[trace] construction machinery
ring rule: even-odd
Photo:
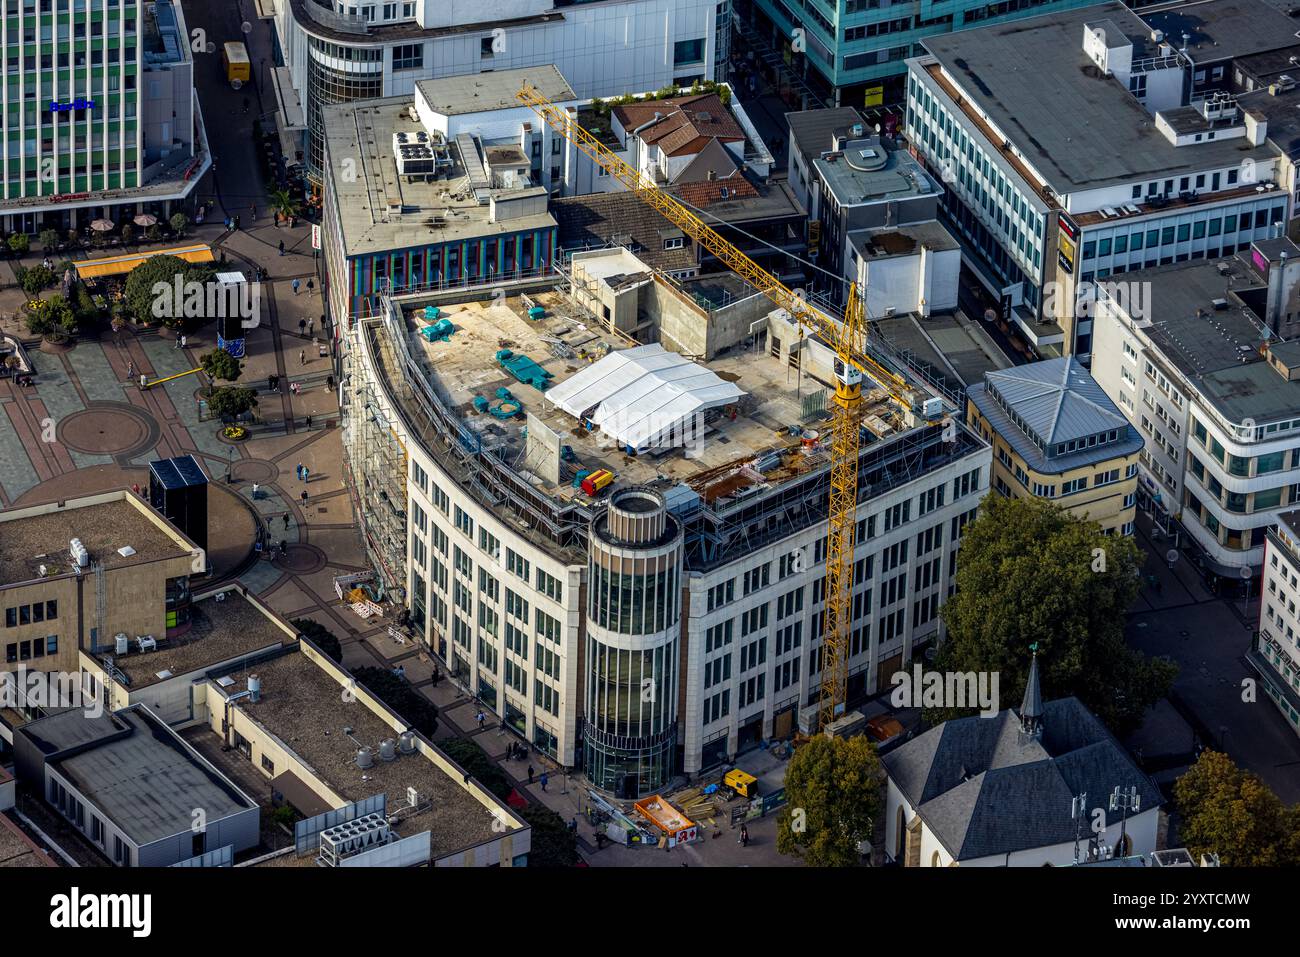
[[[791,315],[805,335],[810,332],[834,350],[835,399],[833,408],[824,626],[821,663],[822,671],[817,726],[820,731],[835,720],[843,709],[846,696],[848,652],[852,613],[852,573],[856,528],[863,378],[868,375],[916,420],[937,421],[943,412],[941,399],[922,400],[907,381],[882,365],[868,353],[865,305],[855,283],[851,285],[842,321],[810,305],[801,293],[789,288],[706,223],[698,215],[641,174],[576,122],[576,113],[553,105],[537,88],[526,84],[517,94],[518,101],[530,107],[555,131],[749,284]]]

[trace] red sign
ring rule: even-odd
[[[1061,230],[1067,234],[1073,240],[1077,240],[1079,236],[1079,229],[1066,217],[1064,213],[1058,214],[1058,222]]]
[[[84,199],[90,196],[90,192],[83,192],[81,193],[57,195],[50,198],[51,202],[63,202],[74,201]]]

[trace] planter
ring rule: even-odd
[[[47,354],[58,355],[66,353],[75,348],[76,340],[71,338],[51,339],[42,336],[40,347],[40,351]]]
[[[237,442],[246,440],[249,436],[249,431],[245,426],[236,424],[224,426],[221,431],[222,438],[228,441]]]

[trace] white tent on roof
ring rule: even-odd
[[[694,417],[710,409],[732,405],[747,393],[735,385],[722,379],[712,371],[655,343],[614,352],[546,391],[546,400],[578,420],[586,417],[621,446],[643,451],[666,444],[676,435],[683,435],[694,425]]]

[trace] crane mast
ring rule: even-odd
[[[848,650],[852,616],[852,575],[856,528],[862,383],[865,372],[907,410],[913,410],[917,400],[906,381],[877,362],[867,353],[865,308],[855,282],[851,284],[843,322],[809,305],[803,295],[789,288],[702,220],[698,215],[642,175],[576,122],[575,117],[548,101],[536,88],[526,84],[516,95],[519,101],[533,109],[551,128],[752,286],[790,314],[804,332],[810,330],[835,350],[835,395],[833,408],[825,602],[818,720],[818,730],[835,720],[846,699]]]

